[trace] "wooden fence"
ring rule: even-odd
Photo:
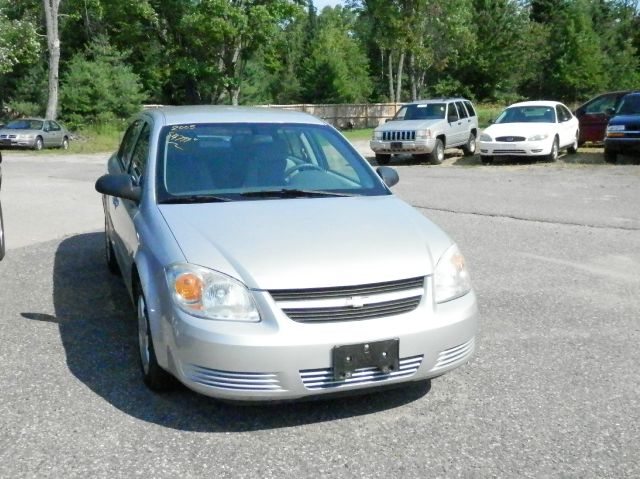
[[[373,128],[393,117],[403,103],[378,103],[376,104],[315,104],[261,105],[264,107],[300,111],[308,113],[320,118],[337,128],[342,129],[365,128]]]

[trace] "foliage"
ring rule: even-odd
[[[12,71],[16,65],[22,62],[32,62],[36,59],[40,49],[34,24],[27,20],[15,19],[11,19],[5,15],[0,5],[0,74],[5,74]]]
[[[77,54],[71,59],[68,69],[62,79],[61,96],[62,118],[72,126],[76,126],[86,123],[107,123],[119,119],[127,118],[139,110],[145,96],[142,92],[138,76],[131,71],[131,67],[125,63],[125,56],[110,46],[103,37],[88,46],[85,52]]]

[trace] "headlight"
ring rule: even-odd
[[[434,274],[434,282],[435,302],[442,303],[460,297],[468,293],[471,289],[471,284],[469,275],[465,265],[465,261],[456,244],[454,244],[442,255],[437,264]]]
[[[432,138],[432,133],[430,129],[426,129],[424,130],[417,130],[416,133],[415,138],[418,139],[428,139]]]
[[[482,133],[480,136],[480,141],[490,142],[493,141],[491,136],[487,135],[489,134]]]
[[[232,278],[217,272],[199,266],[183,263],[179,263],[168,266],[165,271],[167,280],[173,301],[181,309],[191,315],[206,319],[230,321],[259,322],[260,317],[255,304],[247,288],[241,283]]]
[[[528,138],[527,140],[530,141],[539,141],[547,139],[550,136],[546,133],[544,134],[540,134],[534,135]]]
[[[611,125],[607,126],[607,131],[624,131],[625,129],[625,125]]]
[[[372,138],[374,140],[382,140],[383,136],[383,132],[381,131],[376,131],[374,130]]]

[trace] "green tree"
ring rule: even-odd
[[[33,23],[28,20],[18,19],[11,19],[4,13],[2,4],[0,2],[0,74],[5,74],[11,72],[19,63],[26,62],[32,62],[36,59],[40,49],[40,45],[37,39],[36,29]]]
[[[76,54],[69,63],[68,68],[62,78],[61,93],[61,109],[62,117],[73,126],[88,123],[107,123],[117,119],[125,119],[139,111],[146,96],[142,91],[139,78],[125,62],[126,56],[110,46],[104,38],[99,38],[88,46],[85,52]]]
[[[305,73],[304,77],[305,91],[305,100],[325,103],[360,102],[367,101],[372,91],[372,87],[368,70],[368,61],[362,47],[352,34],[355,21],[355,12],[339,7],[334,8],[325,8],[318,17],[317,32],[312,46],[310,55],[304,63]]]

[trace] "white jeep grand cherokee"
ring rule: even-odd
[[[411,154],[417,159],[428,160],[434,164],[439,164],[443,161],[445,148],[461,147],[466,157],[475,154],[478,122],[475,110],[471,102],[462,98],[443,99],[421,100],[403,105],[393,119],[375,129],[369,145],[375,154],[378,163],[384,165],[388,164],[392,154]]]

